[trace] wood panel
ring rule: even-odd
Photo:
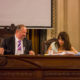
[[[80,80],[80,56],[34,56],[23,55],[19,56],[0,56],[0,80]]]

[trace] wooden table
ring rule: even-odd
[[[36,56],[26,56],[28,55],[15,56],[9,55],[11,56],[0,56],[0,80],[80,80],[80,56],[40,56],[42,55]]]

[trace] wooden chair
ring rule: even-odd
[[[57,39],[56,38],[52,38],[52,39],[45,41],[42,42],[42,52],[41,50],[42,54],[45,54],[49,47],[52,42],[57,41]]]

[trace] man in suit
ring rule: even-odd
[[[9,38],[5,39],[4,40],[2,43],[1,47],[3,48],[0,48],[0,54],[9,55],[15,55],[13,54],[17,55],[26,54],[34,55],[35,54],[33,50],[32,49],[32,44],[30,40],[27,40],[26,36],[27,30],[25,26],[23,25],[18,25],[16,29],[15,35]]]

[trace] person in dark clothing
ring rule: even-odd
[[[23,25],[18,25],[16,29],[15,35],[6,39],[4,39],[1,45],[0,52],[0,54],[9,55],[17,55],[26,54],[35,55],[34,51],[32,49],[32,45],[31,41],[26,38],[27,28]]]

